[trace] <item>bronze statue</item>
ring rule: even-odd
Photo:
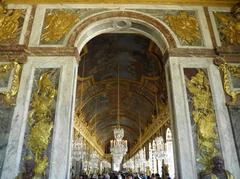
[[[223,157],[218,156],[214,156],[216,157],[213,157],[212,161],[213,163],[213,167],[211,172],[206,173],[202,176],[199,178],[204,179],[235,179],[233,175],[228,171],[224,169],[224,162],[222,158]]]
[[[35,175],[34,170],[35,164],[33,160],[26,159],[24,162],[24,171],[17,176],[16,179],[37,179],[37,177]]]

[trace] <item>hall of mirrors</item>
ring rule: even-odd
[[[163,65],[161,52],[153,41],[139,34],[120,33],[102,34],[89,41],[83,48],[79,65],[76,101],[76,108],[73,145],[72,152],[73,162],[71,167],[72,171],[72,176],[87,173],[88,175],[100,173],[104,171],[118,171],[147,173],[162,173],[162,167],[168,172],[168,165],[171,169],[171,175],[174,176],[174,164],[173,155],[172,136],[170,128],[170,119],[168,110],[165,74]],[[85,131],[80,130],[84,124],[94,138],[89,138]],[[90,145],[95,139],[98,147],[96,150],[96,145]],[[104,152],[99,152],[104,147]],[[156,127],[149,127],[154,124]],[[87,149],[87,146],[92,149]]]
[[[181,2],[174,0],[168,1],[146,0],[109,0],[88,2],[83,0],[41,0],[37,1],[23,0],[6,0],[0,2],[0,179],[24,178],[61,179],[96,177],[114,177],[155,177],[183,179],[202,179],[217,178],[236,179],[240,178],[240,57],[240,23],[239,4],[234,0],[225,1],[221,0],[192,0]]]

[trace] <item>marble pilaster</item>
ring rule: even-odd
[[[32,91],[31,92],[35,68],[56,68],[60,69],[60,75],[57,99],[55,113],[53,134],[52,141],[51,156],[49,166],[50,164],[49,178],[59,178],[65,179],[69,174],[70,167],[71,141],[72,127],[73,123],[74,109],[75,92],[77,72],[77,64],[74,57],[52,57],[29,57],[28,62],[24,65],[22,73],[19,91],[17,98],[17,104],[13,116],[10,135],[6,153],[7,160],[4,161],[3,170],[1,177],[1,179],[7,179],[5,178],[13,179],[18,175],[20,162],[22,153],[22,149],[24,141],[24,137],[26,126],[30,100]]]
[[[191,129],[190,115],[187,98],[186,86],[183,71],[184,68],[202,68],[206,69],[208,74],[210,86],[211,88],[214,107],[216,118],[217,127],[219,135],[221,150],[225,163],[225,168],[231,172],[232,172],[235,178],[240,178],[240,170],[238,162],[237,153],[235,148],[233,134],[227,108],[225,104],[225,98],[221,80],[220,74],[216,66],[212,62],[212,58],[181,57],[170,57],[168,65],[169,72],[168,76],[169,80],[169,94],[171,94],[171,110],[173,115],[172,117],[173,131],[175,147],[175,153],[177,153],[176,159],[177,163],[177,172],[179,178],[197,178],[197,170],[196,166],[194,149],[193,144],[193,135]]]

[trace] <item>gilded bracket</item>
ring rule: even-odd
[[[233,105],[235,105],[237,102],[238,97],[240,94],[240,90],[238,91],[233,89],[231,82],[231,75],[240,79],[240,65],[232,65],[227,63],[223,57],[218,57],[214,60],[215,66],[216,64],[221,72],[222,72],[223,76],[223,83],[224,89],[227,95],[231,97],[231,102],[228,104]]]
[[[19,87],[20,83],[21,66],[17,62],[13,62],[11,63],[0,65],[0,75],[1,73],[3,74],[9,72],[11,70],[13,70],[11,86],[9,90],[5,92],[0,92],[3,96],[3,100],[5,104],[11,106],[15,105],[15,98],[18,92]]]

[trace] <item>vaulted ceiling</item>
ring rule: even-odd
[[[165,101],[166,95],[166,85],[164,79],[164,73],[161,61],[161,54],[153,50],[156,46],[152,41],[141,35],[133,34],[104,34],[96,37],[87,43],[81,55],[81,60],[79,65],[77,95],[76,105],[78,113],[81,113],[89,128],[91,133],[95,133],[98,139],[104,147],[109,149],[109,143],[113,136],[113,130],[117,123],[118,99],[118,78],[119,80],[119,96],[120,126],[124,128],[125,134],[124,139],[127,139],[130,147],[136,143],[140,135],[148,125],[152,122],[152,118],[156,113],[156,95],[159,100]]]

